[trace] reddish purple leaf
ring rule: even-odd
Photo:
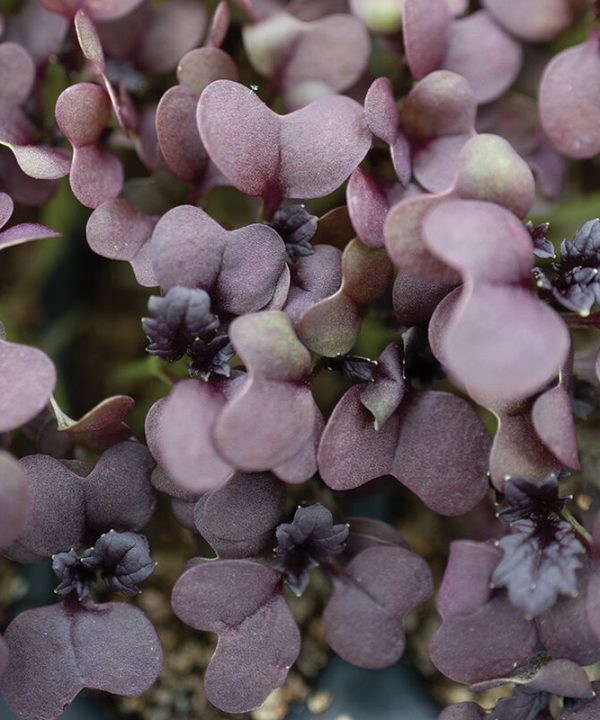
[[[6,18],[7,22],[2,40],[15,42],[28,50],[38,66],[45,63],[52,54],[58,51],[67,30],[69,23],[64,17],[48,11],[36,0],[26,0],[17,13]]]
[[[362,22],[347,14],[333,14],[307,23],[285,12],[279,12],[264,20],[245,27],[243,31],[244,46],[255,69],[265,77],[274,78],[283,91],[287,91],[292,97],[297,97],[299,88],[317,87],[317,95],[308,94],[308,102],[293,103],[296,108],[306,104],[321,95],[344,91],[359,79],[366,67],[370,52],[370,42],[368,33]]]
[[[228,6],[226,0],[221,0],[215,10],[210,26],[206,43],[209,48],[219,48],[223,43],[229,30],[230,20]]]
[[[0,363],[2,370],[0,377],[0,433],[16,429],[36,416],[44,407],[51,397],[56,381],[55,369],[49,358],[39,350],[0,339]]]
[[[518,38],[527,42],[545,42],[553,39],[569,29],[574,20],[575,12],[582,3],[577,0],[523,0],[518,3],[507,4],[501,0],[483,0],[483,4],[493,17],[510,33]]]
[[[89,218],[86,227],[86,235],[88,243],[92,250],[101,256],[116,260],[126,260],[132,265],[137,282],[146,287],[153,287],[159,284],[154,276],[149,242],[157,219],[141,213],[124,199],[113,199],[105,202],[95,209]]]
[[[133,605],[112,602],[98,605],[88,602],[68,608],[62,603],[22,612],[8,627],[5,636],[10,655],[7,670],[0,678],[0,691],[12,710],[24,720],[53,720],[59,717],[81,690],[87,687],[122,695],[137,695],[148,689],[157,678],[162,668],[162,652],[159,639],[154,628],[146,616]]]
[[[272,298],[285,264],[285,247],[279,235],[271,228],[264,224],[255,224],[237,230],[227,231],[202,210],[186,204],[170,210],[159,221],[152,236],[151,249],[155,276],[164,290],[177,286],[205,289],[210,295],[215,309],[240,314],[257,310],[265,306]],[[197,261],[198,257],[204,258],[200,265]],[[248,284],[249,275],[254,280]]]
[[[316,245],[313,254],[298,258],[292,268],[291,282],[283,310],[291,317],[293,322],[297,324],[304,312],[321,300],[335,293],[339,288],[342,280],[341,253],[337,248],[329,245]]]
[[[335,652],[348,662],[360,667],[373,668],[387,667],[397,661],[404,652],[405,640],[402,622],[404,615],[425,601],[433,591],[431,572],[423,559],[402,547],[388,545],[369,547],[361,552],[333,577],[334,591],[325,609],[323,617],[327,641]]]
[[[352,349],[358,336],[363,312],[365,307],[383,295],[391,280],[392,270],[387,254],[384,250],[368,248],[356,238],[346,246],[342,256],[342,283],[340,289],[334,294],[320,301],[308,309],[302,316],[298,324],[298,336],[307,347],[323,356],[334,357],[339,354],[346,354]]]
[[[532,243],[528,232],[510,212],[490,203],[457,201],[444,203],[432,211],[426,219],[424,233],[428,247],[440,258],[461,273],[465,282],[460,299],[453,312],[442,341],[444,362],[453,375],[479,400],[491,405],[523,399],[538,391],[557,374],[569,351],[570,342],[568,330],[558,315],[533,295],[529,289],[532,258]]]
[[[438,593],[437,602],[438,613],[444,618],[454,615],[465,615],[475,612],[486,604],[490,600],[491,594],[490,582],[494,570],[501,558],[501,552],[490,544],[465,540],[459,540],[451,542],[449,556],[441,586]]]
[[[213,442],[213,432],[216,421],[223,409],[226,401],[224,395],[213,385],[193,380],[185,380],[177,383],[167,398],[159,402],[148,414],[146,422],[146,432],[149,446],[158,462],[166,471],[177,486],[189,492],[199,494],[219,488],[234,470],[219,454]]]
[[[487,488],[486,470],[490,443],[482,423],[469,405],[457,396],[438,392],[413,392],[403,401],[398,410],[378,432],[374,429],[372,416],[360,402],[361,386],[354,386],[343,397],[334,410],[323,433],[318,454],[319,470],[324,481],[332,488],[338,490],[355,488],[379,476],[391,474],[417,494],[428,507],[444,515],[459,515],[474,507],[483,497]]]
[[[252,90],[231,81],[223,80],[212,83],[203,93],[199,103],[197,117],[200,134],[212,160],[234,186],[246,194],[263,196],[272,208],[282,197],[311,198],[324,196],[338,187],[360,163],[370,146],[371,140],[362,109],[356,102],[346,97],[327,97],[289,115],[279,116],[269,109]]]
[[[596,120],[596,109],[593,100],[600,86],[600,39],[596,33],[592,33],[586,42],[569,48],[556,55],[545,68],[539,87],[539,112],[543,128],[554,146],[562,153],[572,158],[581,159],[589,158],[600,152],[600,134]]]
[[[383,233],[384,222],[391,205],[400,198],[403,193],[402,187],[387,180],[375,176],[363,170],[359,167],[353,172],[347,185],[346,193],[348,210],[352,223],[360,240],[369,248],[383,248],[385,243]]]
[[[519,74],[523,60],[523,52],[520,44],[514,40],[497,25],[486,11],[482,10],[452,22],[448,36],[448,48],[441,66],[465,77],[472,86],[478,103],[489,102],[501,96],[513,83]]]
[[[451,17],[447,3],[443,0],[430,0],[426,2],[419,0],[405,0],[402,17],[404,42],[406,57],[412,75],[416,80],[420,80],[433,71],[440,67],[448,46],[448,35],[452,26]]]
[[[88,12],[93,19],[98,21],[105,20],[112,20],[124,15],[140,4],[141,0],[39,0],[42,5],[48,10],[53,12],[62,14],[70,19],[74,17],[78,9],[82,8]]]
[[[194,516],[197,529],[204,538],[221,558],[237,558],[256,557],[264,551],[272,551],[275,541],[275,527],[285,519],[285,504],[286,494],[285,485],[271,474],[245,473],[236,473],[220,488],[203,496],[195,507]]]
[[[10,545],[23,531],[25,527],[30,503],[30,494],[26,475],[21,466],[10,454],[4,451],[0,451],[0,548]],[[0,657],[2,652],[0,648]],[[0,658],[0,667],[2,662]]]
[[[191,50],[181,58],[177,68],[177,77],[180,84],[186,87],[198,96],[213,81],[223,79],[238,81],[238,72],[234,61],[227,53],[217,47],[205,47]]]
[[[217,560],[202,562],[183,574],[173,588],[172,603],[174,612],[182,621],[196,629],[215,632],[220,636],[217,648],[204,676],[205,693],[210,702],[223,711],[230,713],[247,712],[260,706],[272,690],[282,685],[300,650],[300,633],[284,599],[281,578],[270,568],[256,561],[244,560]]]
[[[533,651],[536,643],[536,631],[533,622],[525,620],[519,612],[503,597],[496,597],[473,612],[466,614],[454,614],[445,616],[441,626],[434,635],[429,647],[430,660],[447,677],[457,682],[470,684],[494,678],[510,675],[515,667],[525,662]]]
[[[310,354],[295,335],[290,318],[283,312],[268,311],[238,317],[230,326],[230,340],[246,366],[250,377],[241,392],[229,401],[217,419],[214,432],[215,442],[221,454],[237,468],[250,471],[261,471],[276,467],[291,459],[305,444],[313,434],[315,418],[315,404],[308,384],[311,373]]]

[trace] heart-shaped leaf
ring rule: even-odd
[[[174,612],[182,621],[196,629],[215,632],[220,636],[217,648],[204,676],[205,693],[210,702],[226,713],[247,712],[260,706],[271,691],[282,685],[300,650],[300,633],[284,599],[281,577],[268,567],[252,560],[217,560],[202,562],[184,573],[173,588],[172,603]]]
[[[335,652],[348,662],[360,667],[373,668],[387,667],[397,661],[404,652],[405,642],[402,620],[404,615],[422,603],[431,595],[433,588],[431,573],[426,563],[417,555],[402,547],[390,546],[368,547],[351,560],[334,578],[334,592],[325,609],[323,617],[327,641]]]
[[[237,314],[255,311],[265,306],[272,298],[285,265],[285,247],[279,235],[271,228],[263,224],[254,224],[238,230],[227,231],[200,208],[186,205],[169,210],[157,223],[151,241],[154,274],[164,291],[176,286],[205,289],[210,295],[214,308]]]
[[[217,419],[214,432],[215,442],[221,454],[235,467],[250,471],[260,471],[274,468],[292,458],[305,444],[313,434],[315,419],[315,403],[308,384],[311,372],[310,354],[295,335],[290,319],[284,312],[268,311],[239,317],[230,325],[230,340],[247,367],[249,379],[240,393],[227,403]]]
[[[300,110],[285,116],[279,116],[267,107],[252,90],[231,81],[224,80],[213,83],[205,89],[198,105],[197,119],[201,137],[212,160],[232,184],[246,194],[262,196],[271,208],[275,208],[282,198],[311,198],[324,196],[336,189],[358,165],[370,147],[371,139],[361,106],[349,98],[336,96],[323,98]]]
[[[121,695],[137,695],[148,689],[157,678],[162,668],[162,652],[159,639],[153,626],[141,610],[125,603],[110,602],[100,606],[89,603],[80,603],[68,608],[61,603],[25,611],[18,615],[7,628],[5,638],[9,651],[9,662],[5,673],[0,678],[0,691],[12,710],[25,720],[53,720],[61,715],[79,692],[85,688],[92,688]]]

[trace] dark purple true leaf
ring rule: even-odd
[[[142,318],[142,327],[149,340],[147,352],[170,361],[178,360],[188,351],[196,338],[206,340],[211,339],[219,325],[219,318],[210,311],[210,297],[204,290],[175,286],[170,288],[164,297],[152,296],[147,303],[152,317]]]
[[[333,516],[328,509],[319,504],[315,504],[305,507],[298,507],[291,522],[278,525],[276,529],[275,569],[284,574],[287,583],[294,594],[301,597],[309,583],[308,570],[333,557],[341,554],[344,550],[349,531],[348,524],[333,524]]]
[[[365,668],[383,668],[397,661],[404,651],[405,640],[402,622],[404,615],[425,601],[432,594],[433,587],[431,573],[425,561],[415,554],[401,547],[391,546],[368,547],[352,559],[350,563],[333,575],[334,592],[326,607],[323,617],[327,641],[335,652],[348,662]]]
[[[326,364],[327,369],[340,371],[347,379],[353,382],[373,382],[375,371],[377,367],[377,362],[365,357],[350,355],[339,355],[333,358],[327,359]]]
[[[113,592],[120,592],[128,596],[134,596],[140,593],[138,583],[142,582],[152,574],[156,565],[150,556],[148,542],[144,536],[130,532],[120,533],[110,531],[101,536],[93,547],[84,552],[80,563],[87,569],[93,571],[99,570],[108,589]]]
[[[577,580],[576,571],[582,566],[581,554],[585,553],[585,549],[574,533],[570,523],[550,518],[536,521],[528,519],[521,519],[512,523],[510,534],[502,538],[497,545],[505,554],[493,573],[492,580],[493,585],[507,588],[511,603],[530,616],[537,616],[554,605],[560,595],[571,595],[576,592]]]
[[[220,636],[217,648],[204,676],[204,688],[208,700],[221,710],[230,713],[247,712],[261,705],[272,690],[282,685],[300,650],[300,633],[284,599],[280,577],[270,568],[258,562],[249,560],[215,560],[202,562],[183,573],[173,589],[172,602],[173,610],[182,621],[196,629],[215,632]]]
[[[551,474],[541,484],[532,482],[524,478],[512,477],[504,486],[504,499],[510,506],[499,514],[507,523],[511,524],[517,521],[526,519],[536,521],[543,521],[551,514],[558,515],[568,503],[569,498],[559,498],[559,485],[557,475]]]
[[[526,227],[530,233],[534,246],[534,255],[539,258],[544,259],[554,259],[555,255],[554,247],[550,240],[546,237],[549,229],[550,223],[547,222],[534,226],[531,221],[526,221]]]
[[[56,576],[59,582],[54,592],[61,596],[68,595],[73,592],[76,594],[79,600],[86,598],[96,581],[96,574],[94,570],[90,570],[81,562],[81,558],[73,548],[67,552],[60,552],[52,556],[52,569]]]
[[[162,668],[162,653],[159,639],[151,623],[139,609],[124,603],[106,603],[100,606],[88,602],[68,607],[62,603],[21,612],[8,627],[5,636],[9,651],[9,663],[6,671],[0,678],[0,693],[11,708],[22,720],[54,720],[60,716],[80,691],[87,687],[122,695],[137,695],[148,689],[155,681]]]
[[[318,218],[308,213],[304,206],[295,204],[283,207],[276,211],[272,219],[268,224],[278,233],[283,240],[286,248],[286,258],[289,263],[293,263],[301,257],[305,257],[314,253],[311,241],[315,234],[317,227]]]

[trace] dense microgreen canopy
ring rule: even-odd
[[[404,654],[426,673],[446,720],[598,720],[594,664],[600,661],[599,389],[600,253],[597,180],[600,3],[587,0],[142,0],[10,0],[0,15],[0,251],[0,483],[0,543],[3,578],[0,614],[0,695],[21,720],[55,720],[84,688],[137,698],[107,700],[111,716],[133,719],[210,717],[207,701],[226,714],[249,714],[268,700],[267,714],[287,715],[289,698],[303,695],[324,662],[326,645],[347,662],[370,670],[392,665]],[[56,604],[33,607],[41,587],[18,607],[24,587],[18,563],[54,571]]]

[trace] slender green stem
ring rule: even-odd
[[[561,512],[561,516],[573,527],[576,533],[580,535],[582,539],[584,539],[587,544],[591,545],[593,541],[592,535],[588,532],[586,528],[582,525],[579,522],[568,509],[564,508]]]

